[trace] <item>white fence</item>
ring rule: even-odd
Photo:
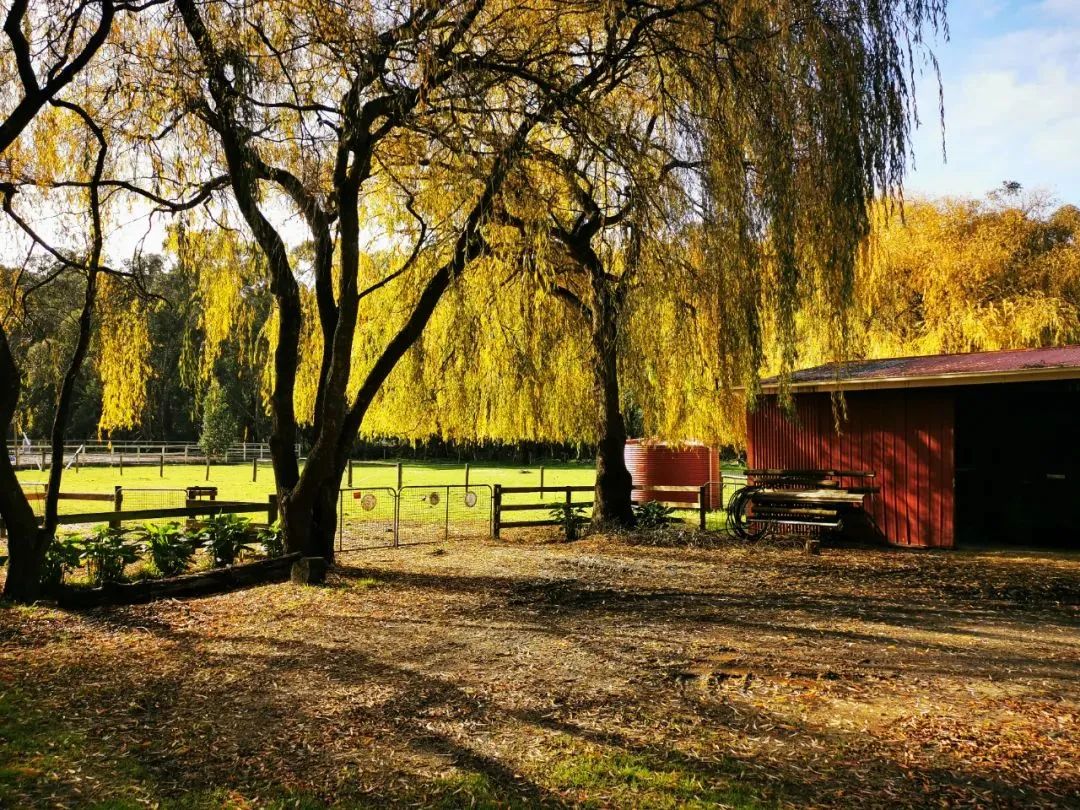
[[[64,444],[64,467],[89,466],[161,465],[182,464],[206,464],[206,455],[196,442],[160,442],[138,441],[108,442],[88,441],[88,442]],[[11,442],[8,452],[16,469],[47,469],[51,460],[51,446],[46,442]],[[223,454],[212,458],[213,463],[244,463],[261,459],[269,460],[271,456],[268,443],[240,443],[232,446]],[[297,455],[301,448],[297,445]]]

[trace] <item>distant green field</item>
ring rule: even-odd
[[[256,483],[252,481],[251,464],[213,465],[207,481],[205,467],[197,465],[166,465],[162,477],[157,466],[125,466],[121,475],[117,467],[84,467],[77,471],[73,468],[65,471],[61,491],[68,493],[111,493],[118,484],[133,492],[126,500],[134,500],[134,490],[212,485],[217,487],[220,499],[264,502],[273,489],[273,475],[269,464],[259,464]],[[456,462],[438,463],[403,462],[402,481],[404,486],[455,485],[465,484],[465,464]],[[540,486],[540,467],[485,463],[470,466],[469,484],[501,484],[505,486]],[[596,473],[591,463],[561,463],[544,466],[544,486],[591,486]],[[397,474],[394,462],[376,463],[354,462],[353,487],[396,487]],[[44,482],[48,471],[22,470],[17,477],[27,485]],[[70,513],[88,511],[86,502],[61,500],[61,511]],[[152,501],[152,492],[140,493],[140,500]],[[348,485],[344,476],[340,486]],[[101,504],[103,510],[111,507]]]

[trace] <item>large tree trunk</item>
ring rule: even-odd
[[[37,519],[19,483],[10,460],[7,438],[14,415],[21,387],[21,376],[10,349],[4,329],[0,327],[0,431],[0,516],[4,521],[10,558],[4,588],[4,597],[21,602],[31,602],[39,597],[39,573],[46,546],[41,537]]]
[[[625,423],[621,408],[617,356],[618,314],[606,290],[596,297],[597,305],[593,308],[592,339],[595,357],[593,372],[598,404],[599,431],[596,464],[596,476],[592,525],[599,529],[607,527],[630,528],[635,523],[632,505],[632,478],[625,464],[624,452],[626,437]]]
[[[0,378],[9,379],[8,385],[0,395],[0,419],[4,432],[3,460],[0,464],[0,488],[6,490],[0,498],[0,514],[8,524],[10,557],[4,591],[6,596],[16,601],[31,602],[39,596],[42,565],[57,526],[66,433],[75,394],[75,387],[90,345],[93,315],[96,300],[99,268],[103,239],[99,186],[104,170],[107,145],[103,131],[80,106],[56,100],[53,105],[69,109],[79,115],[94,135],[99,145],[90,192],[90,211],[93,223],[91,249],[85,266],[87,275],[83,303],[78,322],[78,336],[58,394],[50,438],[51,454],[49,475],[44,504],[44,516],[40,527],[7,456],[6,435],[17,405],[21,378],[5,334],[0,329]]]

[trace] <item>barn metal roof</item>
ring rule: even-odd
[[[829,391],[880,388],[915,388],[1064,379],[1080,379],[1080,345],[1058,347],[851,361],[824,365],[793,372],[789,383],[792,389]],[[778,389],[778,377],[772,377],[761,382],[763,389],[767,392]]]

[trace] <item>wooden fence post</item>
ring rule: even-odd
[[[267,521],[268,525],[272,525],[278,518],[278,498],[276,494],[271,493],[268,496]]]
[[[492,537],[496,539],[500,538],[500,532],[502,497],[502,484],[496,484],[493,486],[492,503]]]
[[[165,453],[164,445],[161,450],[160,456],[159,473],[159,477],[164,478]]]
[[[120,485],[116,485],[114,489],[114,497],[113,499],[114,511],[117,515],[122,511],[123,495],[123,487]],[[109,521],[110,529],[119,529],[121,526],[121,522],[118,516]]]
[[[567,485],[565,495],[565,505],[564,509],[565,513],[565,532],[567,541],[576,539],[576,522],[574,518],[572,502],[572,488]]]
[[[118,456],[118,461],[119,475],[122,476],[123,474],[123,453],[121,452]]]
[[[545,469],[542,465],[539,470],[540,499],[543,500],[544,495],[545,473]]]
[[[699,530],[704,531],[706,527],[709,492],[709,484],[707,483],[699,487],[698,501],[699,521]]]
[[[257,469],[258,459],[253,457],[252,462],[252,481],[253,483],[257,482]]]

